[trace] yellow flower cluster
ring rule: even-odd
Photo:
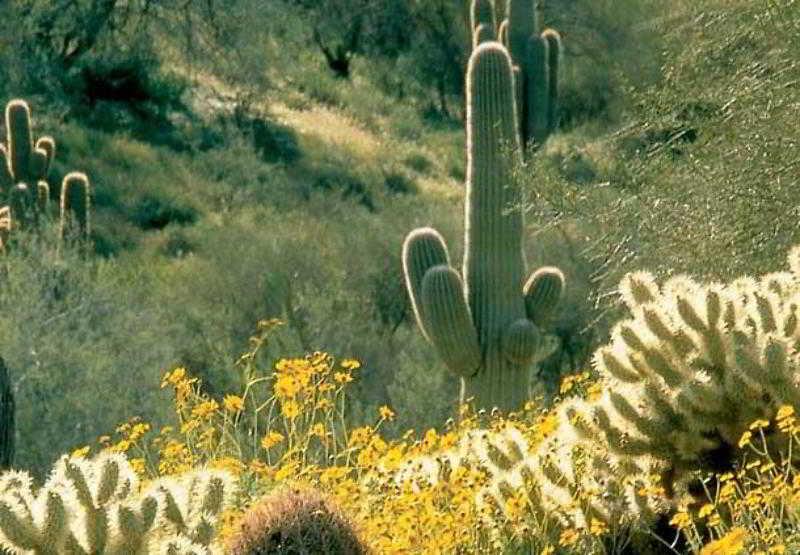
[[[760,555],[796,552],[800,547],[800,529],[797,525],[795,516],[800,505],[800,476],[796,454],[800,432],[795,419],[795,408],[785,405],[779,408],[772,420],[758,419],[752,422],[740,437],[739,446],[745,450],[745,458],[737,469],[708,477],[704,482],[708,497],[695,513],[686,504],[672,517],[671,524],[681,531],[695,551],[703,555],[750,553]],[[710,531],[710,542],[703,530]]]
[[[239,359],[244,385],[242,390],[214,400],[202,390],[202,384],[182,367],[165,374],[161,387],[173,389],[176,423],[152,434],[149,425],[136,419],[117,428],[117,439],[101,438],[102,446],[134,456],[136,470],[145,478],[178,473],[199,465],[224,468],[239,476],[244,491],[238,506],[225,516],[222,538],[238,527],[238,515],[255,499],[281,482],[313,486],[331,495],[357,523],[366,540],[377,553],[457,553],[499,552],[524,546],[525,551],[549,554],[603,552],[620,530],[602,518],[587,517],[585,526],[573,526],[541,510],[538,485],[519,463],[545,442],[553,439],[566,416],[555,409],[544,412],[532,402],[516,415],[477,415],[462,406],[458,423],[392,439],[383,434],[382,426],[397,417],[390,406],[376,407],[373,420],[351,428],[347,418],[347,390],[358,377],[360,364],[353,360],[336,361],[325,352],[277,361],[268,372],[259,367],[259,351],[266,343],[264,335],[252,339],[253,350]],[[781,407],[772,420],[756,419],[740,439],[750,458],[738,468],[705,480],[708,500],[685,499],[670,521],[686,538],[695,554],[780,553],[800,543],[783,525],[789,507],[800,506],[800,475],[794,471],[798,428],[792,406]],[[599,394],[600,386],[584,373],[563,380],[561,395],[589,398]],[[638,496],[666,497],[656,475],[630,476]],[[599,500],[605,491],[576,491],[564,503],[578,506]],[[581,465],[581,453],[575,453],[575,465]]]

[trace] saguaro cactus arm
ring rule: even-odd
[[[482,24],[473,30],[473,48],[474,48],[483,43],[495,40],[495,34],[493,29],[487,24]]]
[[[472,0],[470,7],[470,20],[471,30],[474,32],[481,24],[487,24],[493,33],[496,27],[494,8],[491,1],[492,0]]]
[[[439,233],[431,228],[419,228],[408,235],[403,248],[403,265],[407,287],[419,326],[425,336],[435,347],[449,368],[461,375],[472,375],[481,364],[481,357],[474,326],[464,298],[463,286],[459,277],[450,267],[449,257],[445,242]]]
[[[556,30],[548,28],[542,31],[541,38],[545,40],[547,44],[548,60],[548,100],[547,123],[548,131],[552,132],[558,127],[559,111],[559,94],[560,72],[561,59],[563,55],[563,46],[560,34]]]
[[[549,53],[549,43],[545,38],[535,35],[529,38],[526,54],[525,71],[525,93],[523,121],[525,128],[523,132],[526,142],[532,140],[537,144],[542,144],[546,139],[549,132],[549,114],[550,110],[549,101],[550,88]]]
[[[464,288],[460,278],[454,269],[442,265],[430,269],[425,275],[422,285],[421,305],[427,321],[429,337],[447,366],[461,376],[472,376],[477,372],[481,364],[481,353],[476,332],[469,309],[464,299]]]
[[[527,317],[540,327],[547,324],[555,313],[563,295],[565,282],[563,274],[557,267],[543,267],[534,272],[530,277],[523,288]]]

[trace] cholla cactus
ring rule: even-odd
[[[650,275],[642,272],[628,275],[621,284],[622,295],[633,317],[616,325],[610,343],[597,351],[594,361],[605,385],[602,397],[584,410],[588,435],[604,437],[610,450],[625,457],[651,456],[665,462],[664,484],[669,494],[688,472],[699,470],[721,472],[729,470],[749,436],[752,422],[771,422],[784,404],[800,410],[800,366],[797,361],[800,332],[800,249],[796,246],[789,255],[791,271],[768,274],[759,279],[743,278],[728,284],[700,284],[686,277],[674,277],[660,287]],[[770,446],[780,448],[781,435],[768,428],[763,430]]]
[[[8,549],[36,554],[93,554],[126,555],[162,553],[170,543],[194,546],[197,553],[208,553],[217,518],[231,493],[230,479],[224,472],[198,471],[177,480],[156,481],[144,492],[139,491],[138,479],[123,455],[103,454],[91,460],[65,456],[58,461],[45,485],[36,492],[29,474],[22,472],[8,472],[0,476],[0,545]]]

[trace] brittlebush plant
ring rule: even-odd
[[[787,462],[796,444],[793,408],[782,408],[775,422],[757,421],[741,441],[745,454],[784,458],[770,462],[745,460],[741,474],[716,474],[706,480],[710,508],[691,497],[682,500],[668,496],[649,465],[617,458],[599,442],[585,443],[579,436],[562,435],[575,427],[569,420],[571,405],[599,402],[604,396],[603,385],[587,372],[565,378],[561,388],[562,400],[547,411],[530,402],[518,413],[508,415],[475,413],[463,405],[457,422],[449,421],[444,429],[387,437],[382,428],[396,416],[390,407],[381,407],[372,424],[355,427],[348,425],[348,390],[358,378],[360,364],[354,360],[337,361],[323,352],[277,362],[269,369],[259,362],[274,322],[262,322],[249,350],[237,363],[245,383],[241,390],[214,400],[203,392],[200,381],[181,367],[166,373],[161,386],[173,390],[177,424],[156,431],[137,418],[119,427],[114,437],[100,438],[104,448],[128,454],[136,471],[144,477],[171,476],[198,466],[227,469],[237,475],[239,496],[225,516],[220,538],[223,542],[238,530],[243,513],[266,494],[279,487],[311,487],[330,497],[356,525],[370,549],[378,553],[471,553],[476,552],[619,553],[636,546],[642,535],[652,542],[677,546],[679,536],[692,553],[729,553],[740,544],[768,554],[794,543],[796,492],[800,492],[800,482]],[[787,434],[785,456],[757,448],[757,439],[780,428]],[[657,538],[648,528],[659,512],[671,520],[672,532]],[[556,457],[569,458],[569,473]]]
[[[530,404],[522,412],[511,416],[473,414],[463,406],[458,423],[450,421],[443,431],[431,429],[419,435],[411,431],[395,439],[387,438],[381,428],[396,416],[390,406],[381,407],[372,424],[352,428],[347,421],[347,391],[360,372],[360,363],[349,359],[337,361],[323,352],[299,358],[280,360],[268,371],[258,365],[269,334],[276,322],[260,322],[258,333],[252,339],[252,349],[238,360],[238,368],[244,378],[242,390],[214,400],[204,393],[199,380],[180,367],[165,374],[161,386],[173,390],[177,425],[153,430],[149,424],[136,418],[120,426],[114,435],[99,438],[103,448],[127,454],[137,472],[144,477],[161,477],[179,474],[200,465],[229,470],[239,478],[239,498],[227,514],[221,540],[236,532],[239,519],[249,506],[278,486],[312,487],[331,497],[356,524],[369,548],[379,553],[436,553],[496,551],[529,538],[532,530],[537,530],[536,548],[557,547],[559,539],[556,524],[530,511],[522,500],[527,490],[521,486],[514,502],[486,494],[503,473],[481,454],[492,450],[491,444],[522,435],[524,451],[542,441],[554,428],[553,418]]]

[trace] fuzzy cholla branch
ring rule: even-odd
[[[611,342],[597,351],[594,361],[605,385],[602,397],[584,412],[590,433],[602,435],[614,453],[635,457],[648,454],[668,463],[666,487],[692,470],[728,471],[745,443],[751,423],[772,421],[782,405],[800,409],[798,344],[800,337],[800,248],[794,248],[789,257],[791,271],[768,274],[759,279],[741,278],[728,284],[700,284],[686,277],[674,277],[659,288],[650,274],[630,274],[621,285],[623,297],[633,316],[614,327]],[[777,449],[780,435],[766,428],[765,436]]]
[[[210,546],[215,534],[216,520],[232,494],[232,478],[225,472],[199,470],[178,478],[154,481],[145,491],[140,491],[138,480],[126,458],[121,455],[104,453],[92,459],[64,456],[57,462],[44,486],[36,490],[30,476],[24,472],[11,471],[0,475],[0,545],[12,551],[39,555],[54,554],[79,555],[98,554],[129,555],[170,552],[181,553],[211,553]]]

